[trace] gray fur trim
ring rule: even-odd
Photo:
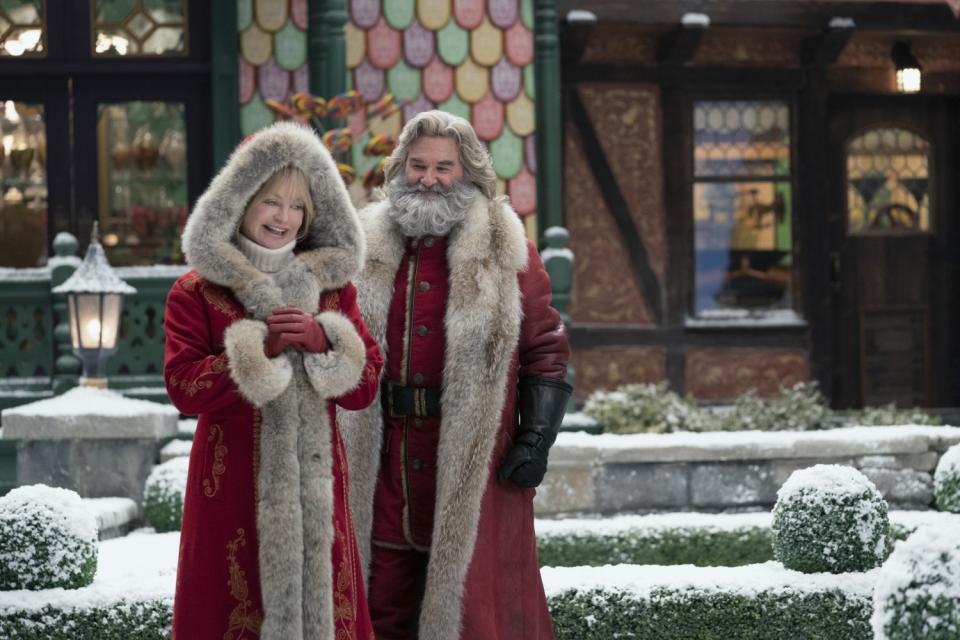
[[[356,387],[360,379],[366,360],[365,346],[353,323],[343,314],[335,312],[324,312],[315,316],[316,321],[322,326],[330,343],[330,349],[323,354],[306,353],[303,358],[305,370],[309,381],[320,396],[332,398],[343,395]]]
[[[446,336],[435,519],[426,588],[420,618],[419,637],[423,640],[447,640],[459,637],[462,619],[462,596],[465,577],[473,556],[483,494],[487,485],[491,454],[501,423],[506,381],[519,336],[522,311],[517,273],[527,266],[527,248],[522,224],[504,200],[479,198],[464,223],[450,235],[447,248],[450,284],[449,300],[444,320]],[[360,213],[367,232],[369,252],[365,269],[357,281],[358,302],[370,332],[383,345],[395,274],[403,255],[403,238],[385,213],[390,203],[381,201]],[[383,427],[379,401],[365,411],[340,413],[351,472],[351,504],[365,573],[369,568],[373,494],[380,460],[368,452],[378,450]]]
[[[289,386],[293,373],[291,364],[287,357],[283,354],[271,359],[264,354],[264,341],[268,332],[266,324],[255,320],[242,319],[231,324],[224,333],[225,350],[227,355],[229,372],[242,396],[256,407],[261,407],[278,396]]]
[[[365,242],[356,213],[332,157],[314,133],[308,128],[292,123],[278,123],[255,134],[249,142],[237,148],[196,204],[183,232],[182,245],[188,263],[209,281],[230,288],[254,318],[263,319],[281,302],[280,287],[267,275],[257,270],[239,250],[233,239],[250,200],[264,183],[277,171],[289,165],[297,166],[308,179],[316,214],[305,238],[298,243],[294,263],[310,272],[321,290],[340,288],[352,279],[364,262]],[[303,310],[311,313],[317,309],[315,299]]]

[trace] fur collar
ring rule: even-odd
[[[450,234],[447,244],[450,291],[444,322],[447,348],[445,354],[435,519],[427,580],[420,621],[421,640],[445,640],[458,637],[462,618],[461,600],[466,574],[473,556],[483,495],[488,481],[491,454],[499,430],[507,376],[517,344],[522,313],[517,273],[527,267],[528,254],[523,227],[515,212],[500,198],[490,200],[480,195],[464,222]],[[387,214],[390,204],[386,200],[361,211],[361,221],[367,233],[369,251],[363,272],[357,280],[359,306],[369,329],[385,351],[386,325],[396,272],[403,257],[405,237]],[[382,433],[381,403],[375,401],[367,411],[340,413],[351,475],[351,503],[364,568],[369,565],[373,498],[380,457],[368,454],[379,449]]]
[[[251,140],[236,149],[195,206],[183,232],[182,245],[188,263],[209,281],[230,289],[254,318],[264,319],[275,306],[291,304],[311,313],[317,309],[318,292],[342,287],[358,272],[363,262],[365,243],[356,213],[332,157],[316,135],[306,127],[286,122],[276,124],[255,134]],[[316,214],[306,237],[298,243],[296,259],[272,277],[259,271],[237,248],[234,237],[250,199],[274,173],[289,165],[297,166],[307,177]],[[318,285],[307,290],[300,285],[308,278]]]

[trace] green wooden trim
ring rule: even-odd
[[[537,204],[538,226],[542,240],[543,231],[554,226],[563,226],[562,191],[562,159],[563,149],[558,21],[555,0],[535,0],[535,60],[536,114]]]
[[[327,99],[346,90],[346,48],[344,30],[348,17],[345,0],[315,0],[309,4],[308,41],[308,58],[310,90],[314,94]]]
[[[216,15],[211,21],[211,94],[213,154],[214,169],[221,167],[240,140],[239,95],[239,75],[238,66],[239,46],[237,28],[237,2],[232,0],[217,3]]]

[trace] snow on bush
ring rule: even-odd
[[[689,431],[697,431],[702,430],[701,424],[702,416],[695,403],[691,400],[683,398],[668,389],[666,382],[657,384],[631,384],[620,386],[615,392],[595,391],[587,400],[583,409],[584,413],[602,424],[605,432],[625,434],[632,433],[666,433],[680,430]]]
[[[936,468],[934,476],[934,489],[938,510],[960,513],[960,445],[953,445],[941,458]]]
[[[147,525],[152,527],[159,533],[173,531],[179,531],[181,526],[183,503],[186,486],[189,457],[177,457],[154,467],[146,481],[144,496],[144,518]]]
[[[871,622],[876,640],[953,640],[960,637],[960,526],[948,527],[922,527],[906,541],[898,542],[892,554],[880,571],[880,578],[874,589],[874,610]]]
[[[925,425],[940,425],[941,422],[938,417],[930,415],[917,408],[898,408],[894,402],[877,407],[866,407],[861,410],[847,413],[844,417],[845,423],[850,425],[867,426]]]
[[[0,590],[35,590],[59,587],[72,590],[92,583],[97,565],[97,527],[94,515],[85,508],[79,495],[69,490],[41,485],[18,487],[0,499]]]
[[[736,399],[732,412],[727,415],[724,430],[798,431],[823,429],[828,427],[830,412],[825,400],[815,383],[806,383],[800,382],[789,388],[781,387],[778,397],[769,399],[760,398],[754,390],[749,391]]]
[[[778,499],[773,510],[772,540],[775,558],[791,569],[808,573],[823,572],[838,573],[864,571],[880,565],[886,556],[890,527],[886,502],[871,481],[855,468],[836,465],[817,465],[793,472],[778,492]]]

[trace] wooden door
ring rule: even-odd
[[[871,97],[837,100],[830,107],[829,135],[831,151],[829,233],[832,248],[828,268],[831,280],[835,364],[834,399],[838,407],[856,407],[894,402],[901,406],[951,406],[960,401],[957,394],[956,285],[956,170],[956,105],[940,97]]]

